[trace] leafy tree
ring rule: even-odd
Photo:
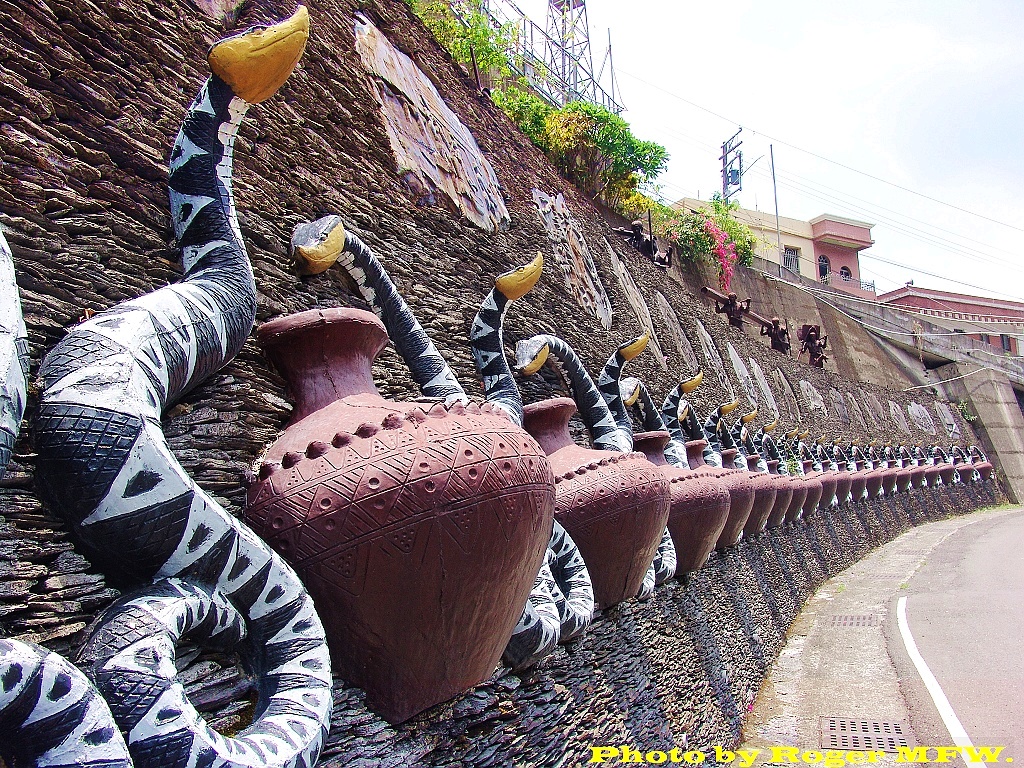
[[[593,199],[601,198],[606,205],[618,210],[637,193],[639,186],[656,178],[667,167],[668,157],[665,148],[655,142],[643,141],[634,136],[625,120],[603,107],[583,102],[572,102],[557,110],[532,92],[524,82],[514,82],[511,64],[515,55],[517,29],[512,23],[496,29],[484,11],[482,0],[408,0],[412,9],[458,62],[471,72],[474,60],[478,71],[485,73],[496,86],[492,91],[492,99],[548,157],[566,177]]]
[[[495,29],[483,8],[483,0],[457,0],[454,6],[449,0],[409,0],[412,10],[432,32],[438,41],[467,72],[473,72],[474,60],[478,72],[500,81],[512,78],[510,63],[516,44],[517,27],[510,23]]]

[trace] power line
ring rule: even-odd
[[[909,219],[966,240],[974,239],[928,223],[884,206],[863,207],[796,181],[790,181],[787,176],[807,180],[799,175],[780,171],[778,175],[783,178],[782,186],[804,197],[821,201],[831,206],[837,205],[858,215],[868,215],[879,223],[913,239],[986,264],[1020,270],[1020,264],[1016,261],[1007,261],[984,251],[943,237],[910,225],[879,212],[883,211],[898,217]],[[664,132],[687,141],[712,156],[717,150],[710,145],[667,126],[659,125]],[[764,179],[770,179],[769,173],[761,168],[755,173]],[[986,246],[1011,255],[1009,251],[992,246]],[[682,188],[670,183],[663,183],[663,186]],[[831,189],[823,184],[824,189]]]
[[[761,135],[773,141],[819,159],[876,181],[947,207],[1020,232],[1024,232],[1024,228],[996,219],[939,199],[837,161],[770,135],[766,133],[750,129],[752,133]],[[619,73],[635,80],[693,107],[734,125],[741,125],[740,121],[733,120],[633,74],[620,69]]]

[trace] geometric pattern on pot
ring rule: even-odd
[[[561,271],[568,289],[579,305],[598,319],[605,330],[612,329],[612,306],[580,227],[570,213],[561,192],[552,197],[537,189],[532,189],[532,195],[539,217],[553,247],[554,260]]]
[[[851,413],[857,425],[859,425],[862,429],[867,430],[867,424],[862,411],[861,406],[853,394],[848,392],[845,396]]]
[[[675,344],[686,365],[685,371],[690,375],[694,375],[700,370],[700,366],[692,346],[683,330],[677,315],[664,295],[659,291],[655,291],[656,301],[662,319],[667,330],[667,335]]]
[[[893,420],[901,431],[906,434],[910,434],[911,432],[910,427],[901,407],[893,401],[888,401],[890,415]]]
[[[842,393],[832,387],[829,391],[829,398],[832,403],[835,413],[842,424],[847,425],[851,425],[851,417],[845,400]]]
[[[585,448],[574,443],[569,434],[568,421],[576,411],[576,402],[567,398],[554,398],[525,406],[524,424],[546,450],[555,476],[556,489],[555,516],[576,542],[589,571],[598,608],[606,608],[636,595],[658,551],[667,522],[671,500],[669,484],[659,470],[640,453],[616,453]]]
[[[782,395],[781,402],[791,420],[795,423],[799,423],[801,416],[801,411],[799,405],[799,401],[788,379],[777,366],[772,373],[773,380],[779,389]]]
[[[923,431],[932,436],[936,435],[937,431],[935,423],[927,409],[918,402],[914,401],[908,405],[908,411],[915,424]]]
[[[752,371],[753,370],[755,379],[760,390],[765,399],[770,415],[773,420],[778,420],[780,417],[780,410],[763,370],[757,361],[752,356],[749,360]]]
[[[800,380],[800,386],[801,392],[811,411],[819,411],[825,419],[829,419],[829,414],[823,399],[821,395],[811,382],[804,380]]]
[[[374,387],[370,365],[388,340],[377,316],[353,308],[307,311],[262,325],[259,335],[271,359],[286,378],[296,403],[292,421],[268,452],[257,482],[250,487],[245,519],[294,566],[318,605],[339,675],[367,690],[367,704],[391,723],[401,722],[488,679],[509,641],[543,561],[551,531],[555,492],[550,466],[539,445],[492,404],[424,404],[385,401]]]
[[[668,370],[667,362],[656,333],[649,306],[637,286],[625,264],[618,256],[605,237],[604,242],[606,246],[613,270],[619,281],[620,285],[642,328],[648,331],[650,335],[649,347],[663,370]]]
[[[759,394],[755,383],[742,359],[731,342],[727,342],[727,349],[733,369],[747,397],[750,406],[756,410],[759,406]]]
[[[400,51],[370,22],[360,15],[355,21],[355,44],[362,63],[370,75],[371,90],[377,99],[395,160],[403,181],[420,205],[444,204],[456,214],[462,213],[475,225],[489,232],[508,230],[510,219],[496,174],[471,133],[444,101],[431,81],[406,54]]]
[[[723,391],[728,394],[728,401],[735,399],[733,387],[725,369],[723,360],[714,343],[712,338],[700,320],[695,319],[699,339],[705,359],[715,372]]]
[[[951,439],[959,439],[961,435],[960,428],[956,421],[950,408],[944,403],[940,401],[935,401],[935,408],[945,428],[948,435]]]

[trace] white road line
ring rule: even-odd
[[[973,744],[950,704],[940,685],[920,653],[909,628],[906,609],[907,596],[899,596],[897,604],[897,616],[898,626],[906,649],[933,701],[956,747],[973,747]],[[964,755],[965,762],[973,762],[968,757]]]

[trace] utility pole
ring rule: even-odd
[[[773,150],[773,145],[770,144],[770,157],[773,185],[773,192],[775,207],[775,212],[777,239],[777,244],[779,255],[779,276],[783,278],[783,266],[784,256],[781,241],[781,232],[779,214],[775,169]],[[797,270],[799,275],[799,264]]]
[[[735,141],[742,131],[742,126],[738,131],[722,145],[722,154],[720,158],[722,165],[722,196],[727,203],[733,195],[742,190],[743,162],[743,155],[739,148],[743,141]]]

